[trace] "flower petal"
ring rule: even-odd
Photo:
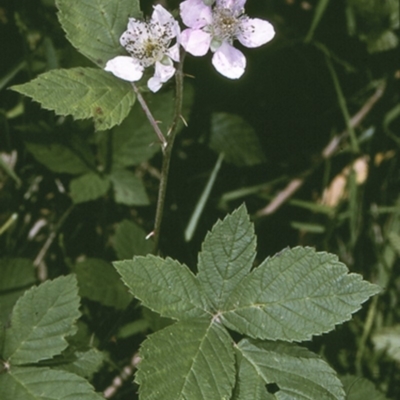
[[[211,35],[198,29],[187,29],[182,32],[180,36],[179,41],[182,46],[186,51],[195,56],[201,56],[205,55],[208,51],[210,47],[211,39]]]
[[[153,77],[149,79],[147,85],[150,90],[154,93],[158,91],[162,86],[162,83],[159,77],[153,76]]]
[[[183,23],[187,26],[193,29],[198,29],[203,27],[212,23],[212,14],[211,7],[204,4],[203,0],[185,0],[180,5],[180,13]]]
[[[125,56],[118,56],[108,61],[104,69],[112,73],[117,77],[124,80],[132,82],[140,80],[143,74],[143,67],[139,64],[138,64],[136,60],[131,57]]]
[[[177,62],[179,62],[180,58],[180,45],[177,43],[171,47],[166,51],[166,55],[170,57],[173,60]]]
[[[149,79],[148,83],[148,87],[152,92],[156,92],[161,88],[162,84],[169,80],[175,73],[176,69],[173,66],[171,61],[171,65],[165,65],[159,62],[156,62],[155,67],[155,73],[153,77]]]
[[[131,34],[135,36],[140,36],[147,35],[147,30],[145,29],[146,25],[146,23],[142,21],[138,20],[134,18],[129,18],[129,21],[127,26],[127,30],[125,33],[129,32]]]
[[[214,54],[212,59],[212,63],[218,72],[230,79],[236,79],[242,76],[244,72],[246,65],[246,59],[242,52],[236,49],[228,43],[224,42],[218,49]]]
[[[247,18],[242,20],[237,38],[245,47],[251,48],[258,47],[270,41],[275,35],[275,31],[273,26],[267,21],[256,18]]]
[[[176,37],[180,32],[179,24],[178,23],[174,18],[165,8],[158,4],[159,5],[153,6],[154,10],[151,17],[151,22],[159,23],[161,25],[166,25],[170,24],[173,31],[174,36],[172,37]]]

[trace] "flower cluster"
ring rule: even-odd
[[[246,65],[246,59],[242,52],[233,46],[233,42],[237,40],[246,47],[251,48],[260,46],[271,40],[275,34],[274,28],[269,22],[256,18],[249,18],[244,12],[245,0],[185,0],[180,5],[180,14],[183,22],[188,28],[181,32],[178,23],[169,12],[160,5],[156,5],[149,23],[130,18],[127,31],[123,33],[120,39],[121,44],[132,56],[118,56],[107,62],[105,69],[120,78],[129,81],[137,81],[142,78],[144,69],[154,65],[155,69],[154,76],[148,80],[148,88],[154,92],[158,91],[164,83],[170,79],[175,73],[174,61],[179,62],[179,44],[188,52],[195,56],[204,56],[210,49],[213,54],[212,63],[218,72],[231,79],[237,79],[244,73]],[[175,44],[171,45],[174,40]]]

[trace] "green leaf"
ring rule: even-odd
[[[141,179],[136,176],[131,172],[127,170],[120,169],[118,170],[113,170],[110,176],[110,178],[113,184],[115,195],[115,200],[117,203],[124,204],[130,206],[142,206],[149,205],[149,200],[143,183]]]
[[[135,381],[140,384],[139,392],[141,400],[179,400],[230,399],[235,379],[234,356],[230,336],[223,326],[214,321],[206,320],[194,320],[183,322],[179,322],[149,336],[143,343],[140,350],[141,361],[138,366],[138,370]]]
[[[134,166],[148,160],[161,149],[160,144],[156,135],[138,103],[122,124],[113,130],[112,155],[113,162],[115,166]],[[172,121],[174,113],[174,93],[171,91],[165,91],[152,95],[143,95],[148,105],[162,132],[166,133]],[[193,91],[190,85],[185,85],[184,94],[184,101],[182,114],[187,121],[193,101]]]
[[[286,249],[271,258],[268,258],[245,278],[229,298],[228,306],[221,317],[227,327],[254,338],[291,341],[309,340],[313,335],[318,335],[332,330],[335,325],[350,319],[352,313],[356,312],[367,299],[380,291],[379,287],[363,280],[360,274],[348,274],[348,269],[343,263],[339,262],[337,256],[323,252],[317,252],[311,248],[297,247],[292,249]]]
[[[218,221],[207,235],[203,243],[199,258],[198,270],[199,272],[197,277],[201,284],[202,290],[207,297],[214,310],[224,309],[225,302],[235,288],[239,285],[242,280],[251,270],[255,256],[256,242],[256,238],[254,232],[254,227],[249,218],[246,207],[243,205],[222,221]]]
[[[261,149],[261,145],[253,128],[241,117],[233,114],[223,113],[213,113],[211,121],[211,131],[209,147],[217,153],[224,153],[224,161],[240,166],[250,166],[259,164],[265,162],[265,156]]]
[[[345,395],[342,385],[335,372],[327,363],[314,354],[305,349],[292,344],[280,342],[261,342],[244,339],[238,344],[237,349],[239,361],[239,375],[235,400],[283,399],[308,400],[312,399],[325,400],[345,400]],[[275,396],[270,398],[265,385],[270,384],[277,385]]]
[[[28,150],[35,158],[39,162],[52,171],[58,173],[81,174],[88,172],[90,168],[78,154],[71,149],[64,145],[57,143],[40,144],[25,142],[25,144]]]
[[[98,69],[77,67],[79,68],[53,70],[45,73],[30,82],[11,87],[16,91],[27,96],[40,103],[43,108],[54,111],[57,115],[72,115],[75,120],[93,118],[96,130],[105,130],[121,123],[128,114],[135,100],[135,96],[129,83],[118,79],[104,71]]]
[[[368,380],[358,376],[354,376],[348,375],[340,378],[344,386],[344,389],[346,393],[346,400],[387,400],[387,398],[380,392],[376,389],[374,384]]]
[[[74,334],[76,330],[75,321],[80,317],[78,289],[75,275],[56,278],[52,281],[47,281],[39,286],[29,289],[17,302],[12,312],[10,327],[6,330],[4,347],[3,358],[13,365],[18,365],[37,362],[57,355],[69,345],[64,337]]]
[[[116,252],[119,259],[130,259],[136,255],[146,255],[152,252],[154,245],[152,238],[146,240],[146,234],[144,230],[132,221],[127,220],[123,220],[117,227],[112,240]]]
[[[33,265],[30,260],[21,258],[2,258],[0,261],[0,322],[6,322],[10,315],[11,311],[19,297],[24,293],[24,291],[35,283],[35,273]]]
[[[0,399],[5,400],[100,400],[104,398],[95,392],[93,387],[83,378],[69,372],[54,370],[48,368],[22,367],[13,367],[6,373],[0,374]]]
[[[98,174],[92,173],[88,173],[72,180],[70,183],[70,189],[72,201],[76,204],[88,201],[95,200],[105,195],[108,191],[110,186],[110,182],[108,179],[100,177]]]
[[[139,0],[120,0],[116,1],[102,0],[57,0],[57,5],[59,9],[58,17],[68,39],[77,50],[101,67],[104,67],[108,60],[120,54],[126,54],[119,42],[120,35],[127,29],[128,18],[133,17],[137,18],[141,16]]]
[[[166,317],[177,319],[184,319],[200,317],[206,314],[205,309],[197,280],[187,266],[169,258],[164,259],[149,254],[147,257],[138,256],[131,260],[120,261],[114,262],[114,266],[122,277],[122,279],[135,297],[142,301],[144,305]]]
[[[131,301],[132,297],[123,283],[122,283],[118,274],[110,263],[108,263],[101,259],[89,258],[75,265],[73,269],[77,276],[79,287],[79,294],[83,297],[96,301],[104,305],[113,307],[117,309],[125,309]]]

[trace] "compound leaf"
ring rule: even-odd
[[[95,200],[101,197],[106,194],[110,186],[110,181],[94,173],[88,173],[72,180],[70,183],[70,190],[72,199],[75,204],[88,201]]]
[[[50,368],[20,367],[13,367],[5,373],[0,374],[0,398],[3,400],[76,400],[100,400],[104,398],[95,392],[93,387],[83,378],[69,372],[49,369]]]
[[[291,341],[298,341],[310,339],[314,335],[318,335],[332,330],[335,325],[350,319],[352,313],[358,310],[367,299],[380,291],[379,287],[363,280],[360,274],[348,274],[348,269],[343,263],[339,262],[337,256],[305,247],[297,247],[292,249],[286,249],[271,258],[268,258],[245,278],[228,299],[228,306],[221,317],[227,327],[254,338]]]
[[[254,232],[254,227],[250,220],[245,206],[242,206],[222,221],[218,221],[207,235],[203,243],[201,251],[199,255],[198,273],[197,278],[201,282],[202,290],[207,296],[209,301],[213,306],[216,311],[223,308],[226,300],[231,293],[249,272],[252,266],[255,257],[256,239]]]
[[[101,67],[104,67],[108,60],[120,54],[126,54],[119,42],[120,35],[126,30],[129,17],[141,17],[139,0],[120,0],[116,1],[102,0],[57,0],[57,5],[59,9],[58,17],[68,39],[77,50]]]
[[[58,354],[68,346],[65,337],[74,334],[76,330],[75,321],[80,317],[79,306],[79,300],[77,282],[74,274],[45,282],[39,286],[29,289],[17,302],[12,313],[10,327],[6,329],[3,356],[11,365],[19,365],[29,363],[33,363],[50,358]]]
[[[293,344],[281,342],[263,342],[244,339],[237,345],[237,351],[239,362],[239,371],[238,382],[235,395],[235,400],[248,400],[286,399],[307,400],[313,399],[324,400],[345,400],[345,395],[342,385],[335,372],[329,365],[317,356],[306,349]],[[267,390],[268,385],[276,384],[273,397]]]
[[[57,115],[72,115],[74,119],[84,119],[93,118],[96,130],[105,130],[121,123],[128,114],[135,100],[135,96],[129,83],[118,79],[100,69],[77,67],[79,68],[50,70],[30,82],[12,87],[13,90],[30,97],[41,104],[43,108],[54,111]]]
[[[139,364],[136,376],[136,382],[140,384],[139,392],[142,400],[179,400],[230,399],[235,379],[234,356],[231,337],[221,324],[210,320],[192,320],[179,322],[149,336],[140,349],[140,356],[142,360]]]
[[[169,258],[164,259],[151,255],[145,257],[139,256],[135,257],[131,260],[120,261],[114,262],[114,266],[122,277],[122,279],[129,288],[132,294],[141,301],[144,305],[157,312],[163,316],[175,319],[184,319],[200,317],[206,314],[204,307],[197,280],[187,266]]]

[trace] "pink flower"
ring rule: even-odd
[[[175,68],[172,61],[179,61],[179,46],[177,43],[170,47],[172,40],[178,37],[180,30],[178,23],[169,12],[160,5],[156,5],[149,22],[143,22],[130,17],[127,29],[122,35],[120,39],[121,44],[131,56],[118,56],[108,61],[104,70],[111,72],[116,76],[121,79],[133,82],[141,79],[145,68],[155,65],[155,72],[153,77],[148,80],[148,86],[151,91],[156,92],[161,88],[162,84],[169,80],[175,73]]]
[[[208,5],[202,0],[186,0],[180,4],[180,14],[185,25],[189,27],[182,32],[179,39],[180,43],[186,51],[195,56],[204,56],[210,48],[213,53],[212,62],[217,71],[228,78],[237,79],[243,74],[246,66],[246,59],[242,52],[233,47],[233,42],[236,38],[243,45],[250,48],[258,47],[272,40],[275,34],[274,28],[269,22],[256,18],[250,18],[244,14],[244,6],[247,0],[216,0],[214,6]],[[209,5],[214,1],[207,1]]]

